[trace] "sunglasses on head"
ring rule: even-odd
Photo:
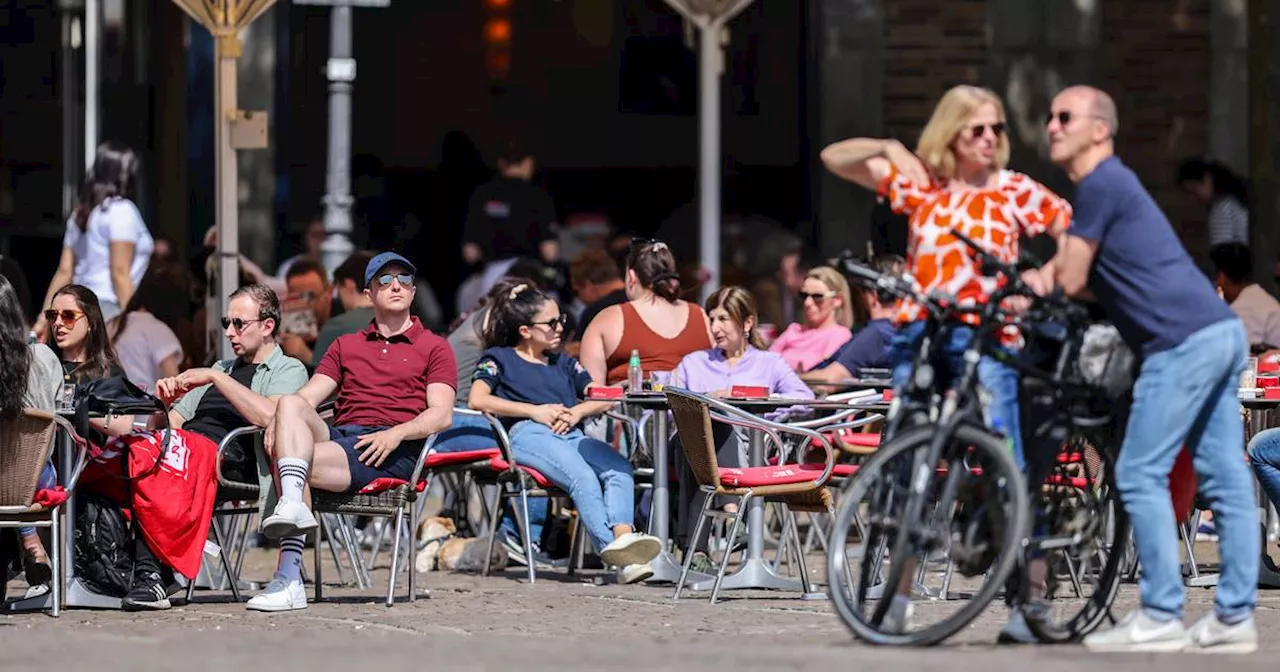
[[[388,273],[377,276],[376,279],[381,286],[389,286],[393,280],[397,280],[402,287],[411,287],[414,283],[414,275],[409,273],[401,273],[395,274]]]
[[[1006,127],[1002,121],[994,124],[978,124],[970,127],[971,137],[978,138],[985,136],[988,127],[994,136],[999,137],[1003,135]]]
[[[542,322],[533,322],[528,325],[531,326],[544,326],[551,330],[562,329],[568,324],[568,316],[563,314]]]
[[[799,300],[803,303],[807,300],[811,299],[816,303],[820,303],[825,300],[836,296],[836,292],[814,293],[799,292],[797,296]]]
[[[246,326],[254,323],[263,322],[262,318],[251,320],[246,320],[239,318],[232,318],[224,317],[220,319],[223,328],[234,327],[234,330],[238,332],[243,331]]]
[[[51,322],[61,322],[63,326],[70,327],[81,317],[85,315],[83,312],[70,310],[56,310],[50,309],[43,312],[46,321]]]

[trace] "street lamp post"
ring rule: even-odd
[[[391,0],[294,0],[294,4],[332,6],[330,55],[326,65],[326,76],[329,82],[329,112],[326,193],[323,199],[326,238],[321,247],[324,265],[331,273],[355,251],[350,237],[353,231],[351,180],[352,93],[356,72],[356,63],[353,50],[353,7],[388,7]]]

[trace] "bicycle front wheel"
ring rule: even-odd
[[[1029,522],[1028,493],[1005,439],[976,426],[959,425],[944,446],[939,465],[919,465],[939,428],[930,424],[906,430],[882,447],[846,485],[833,524],[828,549],[828,579],[832,604],[848,628],[860,639],[877,645],[922,646],[940,643],[970,623],[993,600],[1016,565]],[[897,594],[936,598],[914,618],[893,617],[881,600],[890,600]],[[912,493],[912,478],[930,479],[922,493]],[[967,599],[950,599],[953,587],[962,589]],[[927,499],[912,507],[912,497]],[[913,518],[906,513],[912,509],[921,513]]]

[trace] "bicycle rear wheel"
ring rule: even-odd
[[[943,463],[925,471],[911,467],[928,448],[938,428],[930,425],[905,430],[881,448],[845,486],[828,543],[828,579],[832,604],[854,636],[877,645],[916,646],[934,645],[950,637],[977,617],[1001,589],[1018,561],[1029,518],[1027,490],[1004,439],[970,424],[957,427],[942,451]],[[913,623],[900,630],[888,623],[878,597],[893,598],[895,577],[908,576],[923,587],[932,567],[943,564],[943,591],[949,590],[956,571],[979,582],[967,600],[938,600],[920,620],[922,628]],[[913,472],[930,480],[917,520],[906,520],[911,494],[908,486]],[[856,541],[850,547],[851,532],[856,532]]]

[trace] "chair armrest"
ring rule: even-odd
[[[841,431],[847,429],[858,429],[884,420],[885,416],[881,414],[870,414],[870,415],[848,422],[834,424],[820,427],[823,432],[830,432]]]
[[[822,427],[829,424],[841,421],[856,414],[863,412],[863,409],[852,408],[841,410],[831,415],[804,421],[789,422],[788,424],[795,427],[814,428]]]
[[[629,443],[633,448],[633,452],[649,454],[648,446],[643,444],[643,439],[642,426],[640,422],[624,414],[614,411],[607,411],[602,415],[620,423],[623,428],[624,433],[628,435]]]
[[[80,476],[84,468],[87,464],[89,444],[87,440],[80,436],[71,423],[60,415],[53,414],[53,421],[62,431],[66,432],[68,436],[79,448],[78,454],[72,467],[71,473],[66,476],[64,488],[68,493],[73,492]]]
[[[215,469],[217,480],[220,485],[226,485],[233,486],[250,484],[226,480],[222,470],[222,464],[225,452],[232,442],[243,436],[250,436],[256,434],[261,434],[265,435],[265,428],[252,425],[232,429],[218,445],[215,463]]]

